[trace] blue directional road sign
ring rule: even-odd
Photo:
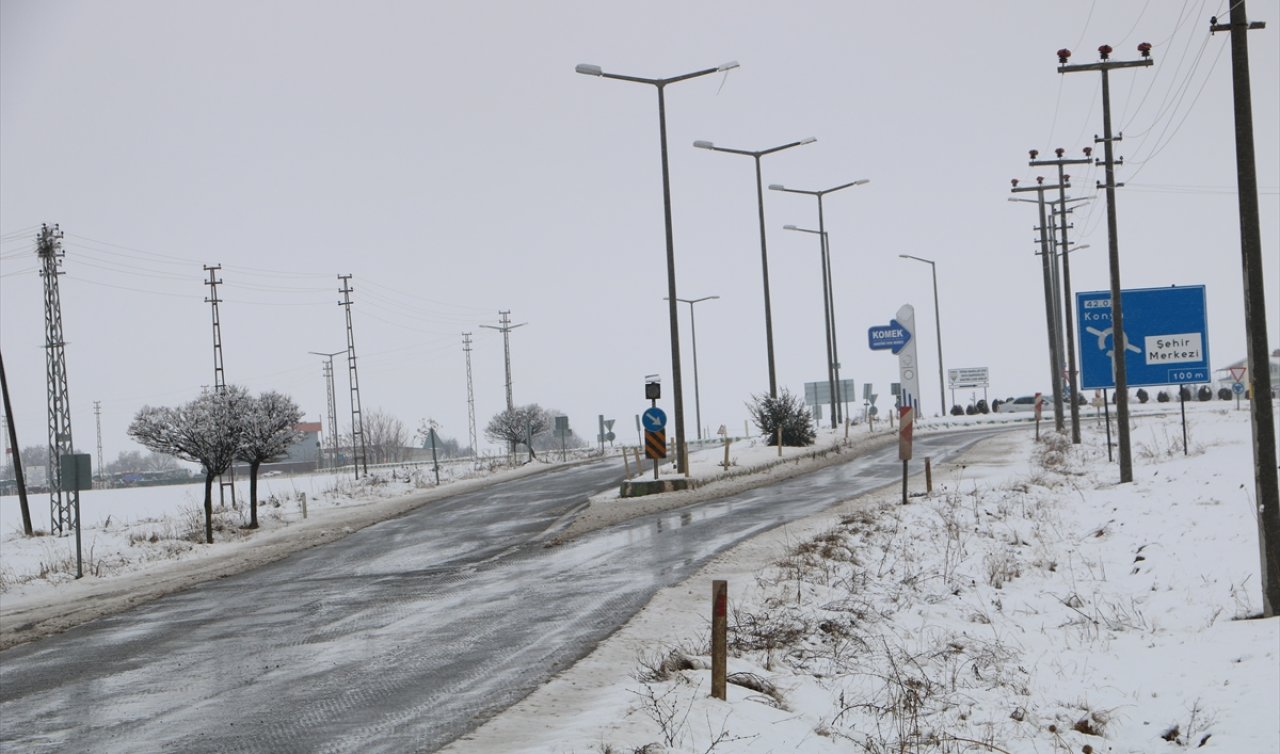
[[[667,416],[663,410],[655,406],[646,409],[642,415],[642,422],[646,431],[653,432],[657,432],[665,428],[667,421]]]
[[[1205,286],[1194,286],[1122,290],[1121,298],[1125,335],[1126,382],[1129,387],[1189,384],[1211,382],[1207,328]],[[1109,389],[1115,387],[1113,360],[1115,352],[1109,291],[1078,292],[1076,297],[1081,371],[1081,389]]]
[[[896,355],[904,348],[913,336],[906,328],[895,319],[891,319],[891,324],[871,327],[868,331],[869,347],[873,350],[890,350]]]

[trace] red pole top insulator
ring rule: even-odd
[[[1066,149],[1060,147],[1055,149],[1055,153],[1058,158],[1062,158]]]
[[[1142,57],[1146,58],[1150,56],[1150,52],[1152,48],[1151,44],[1147,42],[1142,42],[1137,47],[1138,51],[1141,53]]]
[[[1016,188],[1019,182],[1019,179],[1014,178],[1016,179],[1011,179],[1011,182],[1012,186]]]
[[[1109,60],[1109,55],[1113,52],[1113,48],[1109,45],[1104,44],[1099,47],[1098,51],[1102,60]]]
[[[1057,51],[1059,63],[1065,65],[1068,61],[1071,56],[1071,50],[1063,48]]]
[[[1037,176],[1036,180],[1038,185],[1039,184],[1043,184],[1044,178],[1043,176]]]
[[[1086,157],[1091,157],[1093,149],[1092,147],[1083,147],[1083,152]]]
[[[1036,159],[1039,153],[1037,149],[1032,149],[1028,151],[1032,160]]]

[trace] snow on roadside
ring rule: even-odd
[[[444,750],[452,754],[495,752],[888,752],[1165,752],[1182,748],[1242,752],[1280,751],[1280,619],[1247,619],[1261,610],[1248,414],[1210,403],[1193,411],[1190,454],[1184,456],[1177,415],[1140,417],[1133,432],[1136,482],[1120,486],[1099,425],[1087,421],[1083,446],[1074,447],[1051,433],[1038,444],[1027,431],[989,441],[957,463],[935,470],[935,493],[903,507],[891,492],[873,495],[752,540],[723,555],[683,585],[667,589],[596,651],[522,702]],[[730,682],[726,702],[709,698],[709,590],[717,577],[730,580],[729,672],[752,688]]]

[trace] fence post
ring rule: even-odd
[[[727,654],[727,580],[712,580],[712,663],[711,696],[721,700],[726,700]]]

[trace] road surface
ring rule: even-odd
[[[713,556],[750,536],[901,479],[895,446],[835,466],[684,510],[644,517],[548,548],[543,543],[591,495],[618,482],[616,464],[597,464],[515,481],[448,499],[254,571],[213,582],[62,634],[0,653],[0,750],[38,752],[432,752],[472,729],[584,655],[636,613],[658,589],[681,582]],[[970,432],[916,437],[916,455],[942,460],[975,443],[984,433]]]

